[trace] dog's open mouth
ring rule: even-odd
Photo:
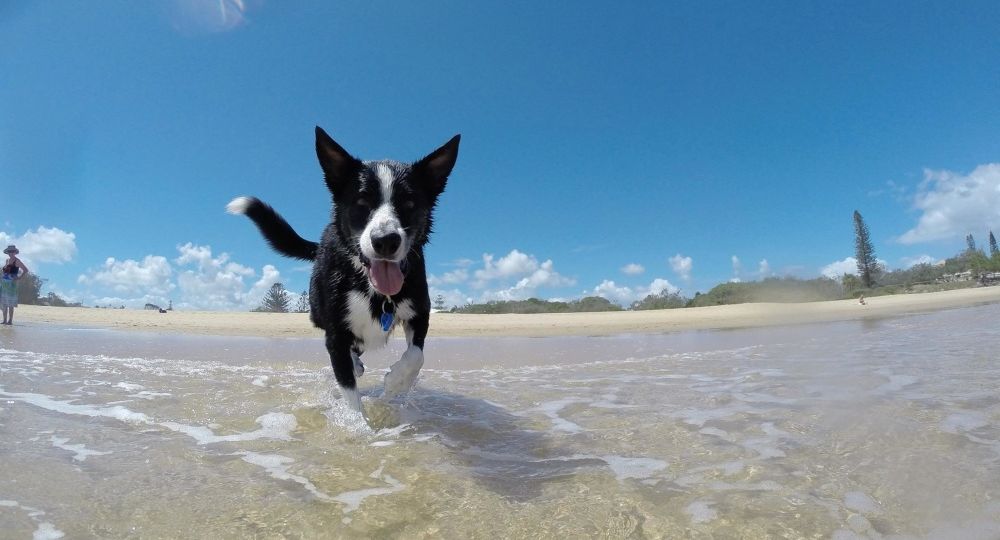
[[[400,261],[392,261],[380,259],[371,260],[362,255],[361,259],[366,269],[369,280],[374,288],[380,293],[387,296],[391,296],[399,293],[403,285],[405,275],[408,269],[406,260]]]

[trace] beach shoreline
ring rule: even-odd
[[[872,297],[862,306],[855,300],[845,300],[789,304],[761,303],[646,311],[544,314],[492,314],[488,315],[441,313],[432,313],[429,337],[537,337],[560,336],[607,336],[627,334],[657,334],[684,331],[779,326],[887,317],[965,307],[1000,302],[1000,287],[979,287],[940,292]],[[306,313],[287,313],[173,311],[165,313],[147,310],[54,307],[23,305],[17,308],[16,324],[34,324],[197,335],[235,336],[253,336],[277,338],[299,338],[322,337],[322,331],[312,326]]]

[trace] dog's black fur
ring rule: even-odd
[[[384,345],[389,333],[376,326],[384,313],[390,312],[405,329],[410,351],[416,346],[420,366],[431,306],[428,291],[423,249],[432,230],[433,211],[457,158],[460,136],[456,136],[443,146],[411,165],[387,160],[363,162],[351,156],[321,129],[316,127],[316,150],[333,203],[331,220],[318,243],[303,239],[276,211],[256,198],[244,197],[235,199],[228,207],[230,213],[245,213],[256,225],[272,248],[285,256],[314,261],[309,293],[312,323],[326,332],[326,345],[338,385],[355,396],[354,407],[361,407],[356,392],[356,377],[363,373],[360,356],[367,348]],[[380,293],[374,283],[372,264],[397,265],[404,277],[400,291],[390,294]],[[395,244],[383,245],[382,238],[390,238]],[[384,233],[390,230],[404,232],[400,235]],[[387,186],[391,197],[385,201]],[[367,313],[362,313],[362,304],[367,306]],[[383,226],[375,220],[392,224]]]

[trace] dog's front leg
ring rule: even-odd
[[[335,377],[343,395],[345,401],[350,408],[358,412],[362,412],[360,395],[356,387],[355,364],[352,352],[353,339],[348,333],[326,332],[326,345],[330,358]]]
[[[429,314],[415,316],[404,324],[408,346],[399,360],[391,366],[390,370],[384,377],[384,393],[385,397],[391,398],[408,392],[414,384],[424,362],[423,351],[424,340],[428,329]]]

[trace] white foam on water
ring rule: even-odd
[[[696,524],[705,523],[715,520],[718,516],[717,511],[710,507],[716,503],[708,501],[703,501],[699,500],[691,503],[684,510],[691,518],[692,523]]]
[[[699,433],[703,434],[717,437],[730,442],[734,440],[732,436],[727,432],[723,430],[716,428],[710,427],[699,429]]]
[[[52,523],[46,522],[40,522],[38,525],[38,529],[33,533],[32,540],[55,540],[63,537],[64,533],[56,528]]]
[[[962,432],[974,431],[990,424],[989,419],[986,414],[976,411],[964,411],[951,414],[941,421],[940,425],[940,429],[945,432],[955,434]]]
[[[267,382],[269,378],[267,375],[262,375],[254,378],[251,382],[251,384],[256,386],[263,387],[267,386]]]
[[[786,457],[786,453],[774,444],[777,441],[767,438],[753,438],[744,440],[741,444],[743,447],[758,454],[760,459],[768,459]]]
[[[899,375],[889,374],[891,375],[886,375],[890,381],[878,387],[874,391],[874,393],[879,394],[897,392],[908,386],[915,384],[919,380],[917,377],[906,375]]]
[[[45,515],[45,512],[34,507],[23,505],[16,501],[10,500],[0,500],[0,507],[18,508],[24,511],[31,520],[37,524],[37,528],[33,533],[32,540],[56,540],[66,535],[63,532],[56,528],[54,524],[46,521],[41,521],[41,517]]]
[[[769,404],[792,405],[799,401],[795,399],[781,398],[767,394],[761,393],[747,392],[749,393],[734,393],[733,398],[750,403],[764,403]]]
[[[373,496],[388,495],[403,490],[406,486],[388,474],[383,474],[384,462],[372,473],[368,477],[375,479],[379,479],[388,484],[388,487],[378,487],[349,491],[341,493],[331,499],[344,505],[343,511],[346,515],[358,509],[365,499]],[[350,518],[344,517],[343,523],[350,523]]]
[[[132,424],[143,424],[160,426],[189,436],[196,440],[199,445],[223,442],[251,441],[264,438],[282,440],[294,440],[290,433],[298,427],[294,415],[283,413],[267,413],[255,419],[261,428],[252,432],[218,436],[210,428],[203,426],[194,426],[173,422],[157,422],[145,414],[136,412],[121,406],[105,407],[94,405],[75,404],[71,401],[59,401],[42,394],[5,392],[0,386],[0,396],[27,403],[49,410],[65,414],[111,418]]]
[[[632,458],[614,455],[606,455],[601,457],[609,466],[619,481],[631,478],[638,479],[643,479],[653,477],[655,473],[666,468],[668,464],[664,461],[650,458]]]
[[[756,411],[750,407],[740,406],[731,406],[712,409],[685,409],[671,414],[670,416],[674,418],[680,418],[684,423],[701,428],[706,423],[711,420],[718,420],[728,418],[735,415],[743,413],[753,413]]]
[[[357,435],[370,435],[376,432],[369,424],[363,412],[357,411],[353,409],[342,399],[336,398],[327,403],[323,413],[331,424],[349,433]],[[363,406],[364,400],[361,401]]]
[[[593,407],[607,409],[624,409],[637,407],[636,405],[626,404],[617,402],[618,398],[615,394],[605,394],[601,396],[601,400],[592,402],[589,404]]]
[[[642,480],[654,477],[657,472],[663,470],[668,466],[667,462],[657,459],[642,457],[628,457],[616,455],[605,455],[575,454],[565,458],[554,458],[560,460],[570,460],[593,459],[602,461],[607,464],[618,481],[623,481],[627,479],[633,479]]]
[[[586,430],[577,424],[559,416],[559,411],[571,404],[584,402],[585,400],[577,398],[565,398],[558,400],[543,402],[537,407],[530,410],[537,410],[549,417],[553,425],[553,429],[570,433],[579,433]]]
[[[54,447],[72,452],[74,453],[73,459],[77,461],[85,461],[87,457],[94,456],[108,455],[113,452],[107,451],[99,451],[87,449],[84,444],[67,444],[70,439],[68,438],[61,438],[53,435],[49,438]]]
[[[707,485],[708,488],[718,491],[777,491],[781,489],[781,485],[772,480],[766,480],[756,483],[743,483],[739,484],[717,481],[709,482]],[[679,479],[677,483],[681,483]]]
[[[773,422],[765,422],[760,425],[761,429],[768,437],[749,438],[739,444],[745,448],[759,454],[759,458],[764,460],[768,459],[786,457],[786,453],[779,446],[781,439],[787,439],[792,438],[792,434],[774,426]]]
[[[122,406],[103,407],[96,405],[89,405],[72,403],[76,400],[60,401],[43,394],[7,392],[0,386],[0,396],[30,404],[45,409],[64,414],[111,418],[133,424],[153,424],[152,420],[145,414],[132,411]]]
[[[773,422],[765,422],[761,424],[762,431],[768,435],[775,437],[787,438],[791,438],[792,434],[779,428],[775,427]]]
[[[168,397],[173,395],[171,393],[147,391],[143,390],[134,394],[130,394],[129,397],[147,400],[153,400],[159,397]]]
[[[880,505],[872,498],[863,492],[857,491],[846,492],[844,498],[844,506],[849,509],[858,512],[866,514],[872,514],[880,512]]]
[[[238,442],[255,440],[259,439],[294,440],[290,433],[298,427],[295,415],[284,413],[266,413],[255,420],[261,427],[256,431],[226,435],[216,435],[209,427],[199,426],[193,426],[172,422],[162,422],[158,424],[171,430],[187,435],[195,439],[199,445],[212,444],[223,442]]]
[[[329,502],[336,500],[320,490],[309,480],[302,476],[290,473],[288,469],[288,465],[294,462],[294,459],[284,456],[276,454],[264,454],[248,451],[242,451],[235,454],[241,456],[242,461],[264,468],[268,475],[278,480],[291,481],[299,484],[316,497],[321,500]]]
[[[145,389],[145,386],[139,384],[124,382],[120,382],[116,384],[115,383],[114,387],[123,389],[129,392],[136,392]]]

